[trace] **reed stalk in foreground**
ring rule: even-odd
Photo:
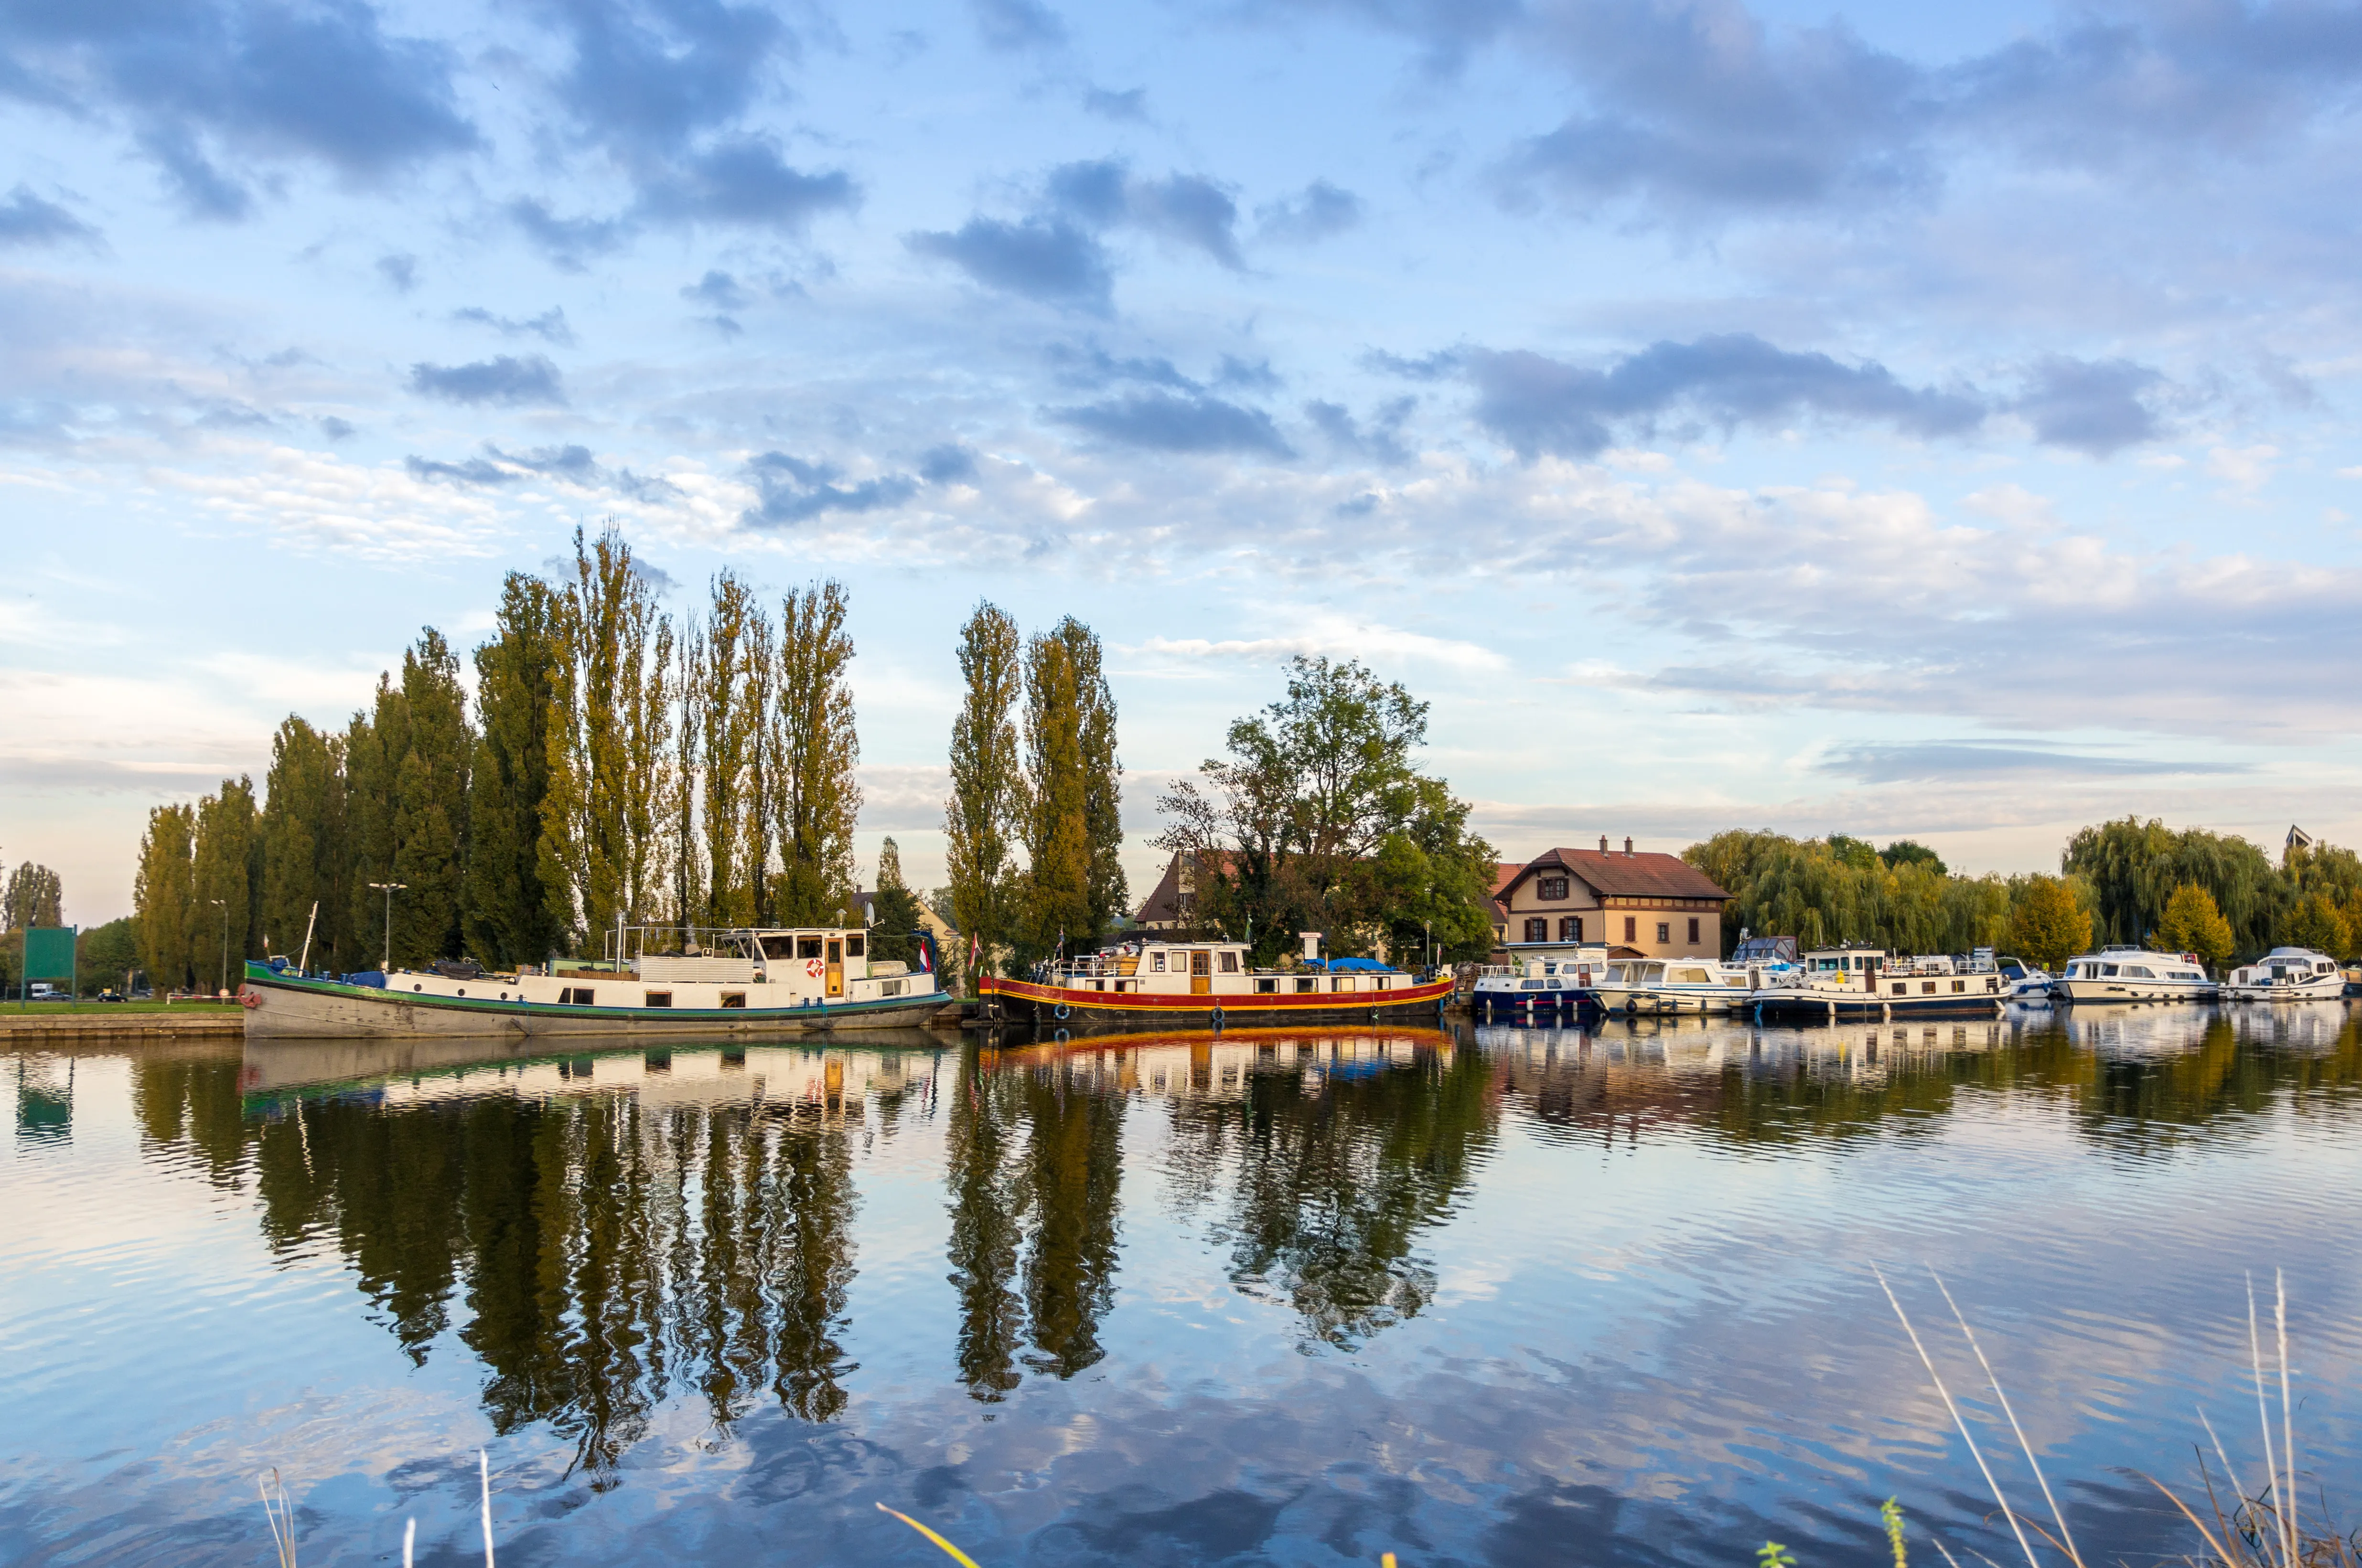
[[[2275,1320],[2280,1433],[2276,1446],[2253,1278],[2247,1280],[2251,1360],[2265,1459],[2263,1484],[2250,1496],[2236,1484],[2236,1473],[2202,1408],[2196,1412],[2237,1501],[2226,1512],[2202,1450],[2199,1463],[2213,1528],[2176,1493],[2153,1476],[2145,1475],[2195,1528],[2212,1555],[2187,1558],[2192,1568],[2362,1568],[2355,1537],[2337,1534],[2323,1497],[2319,1525],[2306,1523],[2299,1508],[2284,1276],[2275,1270]],[[2087,1568],[2032,1446],[1973,1332],[1938,1274],[1928,1270],[1981,1368],[2050,1511],[2051,1526],[2013,1510],[1909,1317],[1881,1269],[1873,1271],[2031,1567],[2044,1568],[2025,1530],[2029,1527],[2076,1568]],[[1904,1568],[1899,1509],[1887,1520],[1898,1568]],[[1951,1554],[1937,1541],[1936,1546],[1950,1563]]]

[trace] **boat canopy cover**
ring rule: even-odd
[[[1371,959],[1346,957],[1324,960],[1317,959],[1304,960],[1303,968],[1333,971],[1346,971],[1393,972],[1390,965]]]

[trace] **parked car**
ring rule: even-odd
[[[123,994],[111,989],[99,992],[95,1000],[101,1003],[124,1003],[127,999]]]

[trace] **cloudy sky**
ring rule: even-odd
[[[935,878],[956,622],[983,596],[1035,627],[1074,612],[1109,643],[1140,875],[1160,784],[1202,759],[1299,651],[1358,656],[1434,702],[1431,756],[1507,855],[1611,833],[1669,850],[1727,825],[1921,837],[1971,870],[2047,867],[2073,826],[2129,810],[2250,834],[2362,838],[2352,734],[2362,682],[2356,225],[2362,12],[2343,4],[1756,5],[1724,0],[1253,0],[1076,6],[1028,0],[853,7],[723,0],[559,0],[491,7],[335,0],[0,0],[0,856],[58,865],[77,920],[123,914],[146,810],[267,763],[269,730],[289,710],[339,723],[425,622],[472,645],[505,570],[539,567],[579,526],[613,519],[690,606],[725,563],[776,590],[831,574],[855,595],[868,844],[895,832],[919,876]]]

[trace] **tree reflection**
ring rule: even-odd
[[[955,1356],[962,1381],[978,1400],[998,1401],[1019,1385],[1018,1361],[1062,1379],[1103,1359],[1098,1327],[1113,1303],[1120,1208],[1121,1125],[1126,1102],[1118,1083],[1103,1080],[1094,1059],[1005,1060],[994,1050],[973,1050],[964,1055],[949,1122],[947,1179],[952,1213],[949,1255],[961,1310]]]
[[[1347,1349],[1421,1310],[1433,1297],[1435,1273],[1416,1251],[1420,1234],[1442,1222],[1470,1188],[1475,1166],[1495,1140],[1498,1108],[1494,1065],[1482,1051],[1418,1051],[1409,1065],[1355,1063],[1359,1077],[1325,1071],[1310,1076],[1277,1061],[1245,1077],[1240,1099],[1187,1096],[1175,1102],[1176,1162],[1183,1189],[1212,1191],[1211,1172],[1227,1168],[1229,1213],[1217,1229],[1231,1248],[1231,1280],[1249,1294],[1286,1300],[1300,1315],[1308,1338]]]

